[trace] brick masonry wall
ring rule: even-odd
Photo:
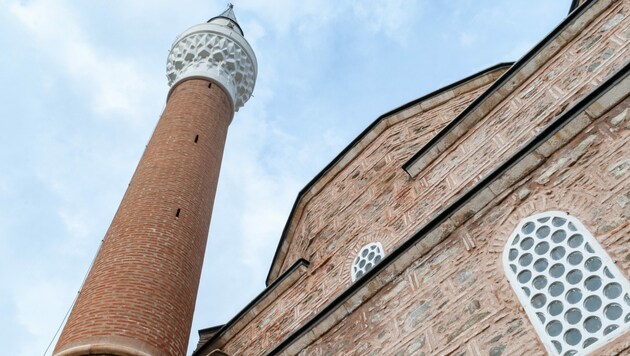
[[[157,355],[184,355],[188,341],[215,193],[227,130],[233,114],[229,98],[218,86],[208,87],[208,82],[203,80],[189,80],[178,85],[174,90],[160,119],[104,240],[103,244],[58,342],[55,353],[74,346],[103,342],[130,347]],[[181,208],[178,218],[175,212]]]
[[[419,174],[420,184],[427,189],[432,186],[447,184],[454,194],[461,193],[462,183],[470,181],[470,177],[482,178],[496,166],[496,162],[505,160],[519,147],[529,140],[547,124],[561,113],[571,104],[597,87],[604,79],[620,69],[630,58],[629,50],[630,6],[628,2],[618,1],[606,14],[595,21],[573,41],[571,45],[560,55],[547,62],[540,70],[473,127],[455,144],[431,164],[425,172]],[[479,162],[476,164],[466,164],[469,162]]]
[[[573,102],[590,91],[628,60],[629,18],[630,4],[626,1],[616,1],[585,28],[557,54],[535,72],[532,77],[518,88],[464,136],[445,154],[445,158],[430,166],[415,179],[410,179],[401,167],[413,154],[461,111],[483,88],[458,97],[444,105],[406,120],[388,129],[362,152],[310,201],[300,219],[282,271],[301,256],[311,261],[307,274],[261,313],[245,328],[225,345],[224,350],[231,354],[259,354],[274,346],[293,330],[314,315],[335,296],[351,285],[350,270],[352,261],[361,247],[369,242],[380,241],[387,252],[391,251],[446,205],[507,157]],[[434,256],[435,270],[449,256]],[[523,319],[514,317],[512,321],[517,329],[523,329]],[[393,302],[387,307],[397,309],[400,304]],[[462,247],[458,245],[451,248],[453,254]],[[421,282],[413,281],[418,289]]]
[[[411,183],[400,171],[400,167],[425,142],[405,139],[404,135],[415,135],[424,130],[433,130],[433,120],[427,119],[424,124],[409,128],[399,125],[390,129],[385,139],[374,143],[367,149],[316,197],[311,200],[302,217],[287,258],[284,263],[283,270],[299,257],[304,257],[316,264],[319,256],[330,254],[336,248],[329,245],[331,236],[347,235],[344,239],[352,240],[378,230],[374,225],[392,229],[417,226],[408,222],[418,220],[418,213],[426,216],[444,205],[493,168],[496,162],[506,158],[518,147],[564,110],[568,105],[589,92],[628,60],[628,51],[630,20],[627,15],[630,8],[627,2],[618,1],[592,23],[576,38],[495,109],[456,144],[431,165]],[[347,225],[361,225],[366,234],[348,234]],[[388,239],[396,239],[389,246],[395,246],[400,242],[388,231],[383,232]],[[376,211],[382,210],[386,205],[396,210],[383,209],[385,216],[373,216]],[[463,164],[477,160],[481,164]],[[453,115],[443,118],[451,121]],[[407,144],[410,149],[398,147]],[[490,161],[484,157],[494,157]]]
[[[578,2],[578,6],[579,6],[585,3],[587,0],[579,0]]]
[[[502,263],[502,255],[506,242],[520,220],[537,213],[552,210],[566,211],[580,220],[606,250],[626,278],[630,276],[630,98],[599,119],[552,156],[539,168],[513,186],[510,192],[503,194],[448,237],[440,244],[381,289],[374,296],[303,351],[302,355],[353,355],[358,353],[368,355],[538,355],[546,352],[507,280]],[[610,344],[598,350],[596,354],[619,355],[630,353],[630,333],[626,333]]]
[[[629,58],[628,52],[630,20],[628,16],[630,6],[627,2],[617,1],[560,52],[539,69],[530,79],[518,88],[464,136],[411,183],[398,179],[392,189],[398,191],[396,202],[400,205],[421,203],[426,199],[442,198],[432,204],[433,209],[445,205],[469,185],[491,170],[497,162],[507,157],[574,101],[591,91],[608,76],[619,69]],[[382,195],[383,182],[372,176],[386,174],[399,169],[424,143],[420,140],[414,142],[401,136],[431,129],[435,120],[427,119],[423,125],[407,128],[402,125],[390,129],[388,139],[375,142],[355,159],[356,163],[347,167],[339,176],[310,201],[302,217],[292,246],[282,268],[283,271],[301,256],[314,261],[310,251],[321,251],[321,245],[313,246],[312,241],[325,239],[333,233],[339,234],[339,226],[335,220],[345,221],[349,218],[358,219],[357,206]],[[462,164],[478,159],[483,165]],[[358,221],[371,230],[370,222]],[[413,201],[401,201],[400,197],[405,198],[413,197]],[[409,151],[404,147],[395,148],[395,146],[409,145]],[[404,189],[414,189],[409,195]],[[490,161],[481,157],[494,157]],[[454,115],[443,119],[450,121]],[[410,216],[411,220],[416,220],[416,216]]]
[[[309,226],[300,225],[302,243],[319,243],[309,248],[317,254],[306,257],[311,261],[307,277],[302,277],[294,286],[254,319],[222,349],[229,354],[260,354],[280,341],[284,336],[310,317],[333,297],[350,284],[349,261],[365,243],[378,239],[384,242],[385,251],[390,251],[394,244],[389,244],[380,237],[390,234],[399,240],[409,235],[413,227],[401,221],[393,224],[395,209],[388,218],[379,217],[374,221],[365,221],[366,214],[373,214],[387,204],[392,204],[394,185],[401,185],[408,180],[408,176],[400,167],[402,163],[428,141],[456,115],[489,86],[484,85],[443,104],[400,123],[387,130],[377,139],[352,163],[342,171],[320,197],[326,200],[315,204],[327,204],[335,209],[308,210]],[[329,258],[334,252],[341,261]],[[385,191],[377,192],[375,187],[386,187]]]

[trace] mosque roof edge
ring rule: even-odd
[[[266,280],[266,285],[272,283],[280,271],[274,271],[274,267],[281,262],[279,259],[283,245],[285,244],[289,228],[299,204],[302,199],[305,195],[320,179],[324,175],[332,168],[338,164],[346,155],[351,150],[362,140],[381,122],[385,119],[395,114],[402,112],[411,107],[454,89],[475,79],[498,70],[506,70],[512,66],[514,62],[502,62],[482,70],[422,96],[385,113],[381,115],[374,121],[353,140],[303,188],[300,191],[297,196],[284,228],[270,267]]]
[[[381,262],[376,265],[363,276],[334,298],[316,314],[291,333],[273,349],[267,352],[267,355],[276,355],[287,349],[294,342],[314,328],[327,317],[333,314],[336,308],[346,305],[352,296],[365,287],[381,273],[406,253],[413,250],[413,246],[417,244],[427,236],[449,222],[451,217],[484,192],[491,189],[491,185],[505,175],[510,174],[510,170],[515,167],[517,162],[525,160],[528,156],[537,154],[536,149],[552,138],[554,134],[566,127],[582,113],[597,105],[606,106],[605,104],[599,104],[600,99],[610,107],[616,105],[616,101],[604,98],[610,93],[614,96],[620,93],[614,93],[617,87],[627,86],[627,79],[630,74],[630,64],[626,64],[623,68],[616,72],[586,95],[576,102],[573,106],[562,113],[523,147],[503,162],[487,176],[479,181],[470,189],[459,196],[398,247],[383,258]]]

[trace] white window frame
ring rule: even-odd
[[[352,282],[354,282],[361,277],[370,270],[377,264],[385,257],[385,252],[381,243],[379,242],[372,242],[362,247],[354,258],[350,268]],[[376,253],[372,259],[362,256],[363,251],[367,251],[368,256],[371,252]],[[364,266],[360,266],[360,262],[364,259],[366,261]],[[366,268],[368,263],[372,264],[370,268]],[[375,262],[375,258],[379,257],[377,262]],[[359,272],[361,272],[361,276],[358,276]]]
[[[520,222],[507,241],[503,255],[503,267],[510,283],[526,313],[550,355],[569,355],[590,353],[630,329],[630,292],[630,283],[586,227],[576,218],[564,212],[549,211],[525,218]],[[605,314],[605,309],[613,303],[620,305],[622,310],[620,318],[610,321]],[[604,288],[612,283],[617,283],[622,287],[619,297],[610,299],[604,295]],[[566,342],[566,332],[575,328],[582,334],[578,345],[572,346]],[[598,296],[603,304],[593,312],[588,311],[584,305],[589,296]],[[601,326],[595,334],[587,330],[584,321],[593,316],[598,316]],[[562,331],[554,338],[547,333],[547,328],[554,319],[562,324]],[[578,308],[581,313],[581,320],[575,324],[571,324],[566,320],[567,311]],[[581,290],[581,297],[577,303],[571,304],[566,299],[569,291],[577,288]],[[550,313],[548,308],[553,301],[560,301],[563,305],[563,311],[554,317]],[[591,291],[585,285],[588,278],[598,276],[602,282],[599,287]],[[593,271],[586,267],[586,261],[593,257],[599,257],[602,266]],[[555,282],[560,282],[564,285],[563,292],[554,297],[550,292],[550,286]],[[551,250],[560,246],[565,249],[564,256],[556,260],[551,255]],[[569,242],[570,238],[578,234],[583,235],[583,241],[576,247],[570,247]],[[557,264],[563,264],[564,272],[557,277],[552,276],[550,268]],[[552,235],[559,230],[567,232],[566,237],[559,243],[552,241]],[[579,282],[572,284],[568,281],[569,273],[577,270],[581,271]],[[551,229],[545,238],[536,237],[538,229],[546,225]],[[568,262],[569,255],[574,252],[583,257],[577,265]],[[533,304],[534,297],[542,294],[546,299],[538,309]],[[545,276],[539,280],[546,280],[546,285],[540,289],[534,286],[534,279],[541,276]],[[550,246],[544,254],[535,248],[545,240]],[[548,263],[545,268],[540,267],[538,272],[534,266],[540,259],[546,259]],[[612,324],[619,325],[615,330],[603,336],[604,329]],[[567,220],[562,226],[555,226],[552,222],[554,218]],[[583,344],[591,337],[598,337],[597,341],[584,348]],[[535,224],[531,233],[525,233],[524,226],[530,223]],[[526,272],[520,282],[518,275],[526,270],[531,271],[531,276],[528,280]],[[529,244],[523,242],[528,238],[533,238],[533,245],[525,249]],[[557,351],[554,341],[562,346],[561,352]],[[529,296],[523,287],[529,288]],[[531,259],[525,254],[530,254],[533,258],[527,263]],[[543,262],[536,266],[546,266]],[[587,244],[592,248],[587,251]],[[521,265],[521,257],[525,265]],[[511,250],[517,250],[517,255]],[[540,313],[545,320],[541,320]],[[570,353],[573,349],[577,353]],[[569,228],[569,223],[574,229]]]

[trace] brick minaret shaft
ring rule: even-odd
[[[234,113],[251,95],[256,77],[256,62],[250,47],[244,39],[230,6],[226,12],[204,24],[188,29],[173,45],[167,67],[168,76],[172,86],[166,106],[108,231],[54,351],[54,355],[184,355],[188,342],[222,156],[228,128]]]
[[[183,355],[186,349],[196,296],[225,139],[232,114],[231,104],[225,92],[217,86],[209,88],[206,80],[190,80],[178,85],[173,92],[133,177],[127,191],[107,233],[93,267],[69,318],[58,344],[58,348],[88,339],[90,344],[106,340],[115,344],[121,337],[124,344],[136,344],[135,340],[141,340],[158,350],[174,355]],[[146,349],[149,354],[155,354],[154,349]]]

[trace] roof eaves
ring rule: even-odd
[[[472,80],[497,70],[511,67],[515,63],[511,62],[502,62],[473,74],[455,82],[424,95],[399,107],[385,113],[381,115],[374,121],[351,142],[304,187],[300,191],[297,196],[284,228],[272,261],[266,280],[267,286],[272,280],[272,272],[286,238],[291,222],[300,202],[304,196],[319,180],[324,175],[333,167],[344,158],[344,156],[364,138],[383,120],[391,116],[401,112],[422,102],[444,93]]]
[[[435,157],[438,153],[435,152],[439,146],[438,144],[453,132],[456,132],[455,128],[459,126],[470,114],[476,110],[491,96],[510,83],[513,78],[537,55],[551,42],[573,23],[573,21],[591,7],[598,0],[587,0],[579,9],[579,11],[574,11],[568,16],[541,41],[537,44],[500,77],[489,89],[477,98],[469,105],[453,120],[447,125],[403,165],[403,169],[413,176],[412,170],[418,170],[414,165],[426,157],[427,162],[432,161],[431,157]]]
[[[630,62],[613,74],[601,84],[588,94],[562,113],[559,117],[544,128],[512,156],[502,163],[494,170],[450,204],[423,226],[413,235],[388,255],[363,276],[325,306],[312,318],[298,328],[266,355],[274,355],[278,354],[311,329],[327,316],[332,314],[336,308],[342,305],[354,294],[366,285],[400,257],[445,222],[467,203],[501,177],[520,161],[533,152],[582,113],[588,111],[591,105],[610,92],[616,100],[603,99],[610,105],[614,105],[628,95],[627,88],[629,83],[622,83],[630,73]],[[617,93],[611,89],[619,84],[622,88],[625,84],[625,93]],[[605,111],[600,105],[597,110]]]
[[[580,5],[580,0],[572,0],[569,11],[568,13],[570,14],[572,12]]]
[[[204,331],[210,330],[218,328],[214,335],[207,341],[193,352],[192,356],[201,356],[203,351],[211,351],[207,349],[216,341],[240,319],[248,312],[254,308],[261,300],[272,294],[275,289],[286,279],[293,274],[293,272],[303,267],[305,268],[309,266],[310,262],[304,259],[299,259],[285,272],[275,280],[272,284],[268,286],[239,312],[229,321],[223,325],[199,330],[200,335]]]

